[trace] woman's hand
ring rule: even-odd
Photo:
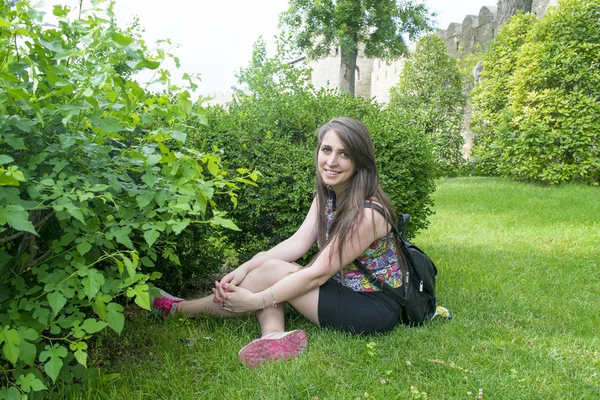
[[[242,265],[237,268],[233,271],[227,274],[221,279],[220,283],[228,283],[237,286],[244,280],[248,272],[247,269],[243,263]]]
[[[211,289],[214,296],[213,302],[219,303],[223,306],[223,302],[227,297],[227,292],[222,286],[226,284],[238,285],[244,280],[248,272],[246,266],[243,264],[237,268],[233,271],[227,274],[222,278],[220,282],[215,281],[215,288]]]
[[[246,289],[230,284],[226,283],[223,287],[227,294],[222,303],[222,308],[228,311],[238,313],[245,313],[257,310],[263,308],[262,295],[254,293]]]

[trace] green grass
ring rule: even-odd
[[[309,349],[296,359],[250,370],[237,361],[237,351],[260,333],[254,319],[223,320],[204,318],[194,320],[172,319],[165,322],[145,312],[131,312],[123,336],[104,335],[90,356],[90,363],[99,369],[90,370],[90,388],[82,397],[97,399],[409,399],[425,395],[430,399],[475,399],[481,387],[484,399],[600,399],[600,272],[600,189],[574,185],[550,188],[490,178],[466,178],[441,180],[434,197],[437,205],[429,228],[413,241],[427,251],[439,267],[438,294],[440,303],[448,306],[456,316],[452,322],[435,321],[422,328],[399,327],[390,334],[370,337],[354,337],[332,331],[317,329],[295,313],[289,314],[289,329],[305,329],[309,336]],[[185,339],[193,339],[189,348]]]

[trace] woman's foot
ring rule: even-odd
[[[173,296],[160,288],[154,288],[160,290],[161,297],[156,297],[150,296],[150,304],[152,311],[162,316],[165,321],[168,316],[176,312],[177,304],[183,301],[183,299]]]
[[[288,332],[276,332],[265,334],[262,337],[251,342],[240,350],[238,357],[241,362],[252,368],[269,361],[286,360],[297,356],[307,348],[307,337],[305,332],[301,330],[295,330]]]

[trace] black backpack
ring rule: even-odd
[[[403,284],[398,288],[394,288],[375,276],[372,272],[355,259],[354,264],[361,270],[370,283],[395,300],[402,306],[402,313],[401,318],[403,323],[410,326],[418,326],[430,320],[435,316],[437,300],[435,292],[435,280],[437,273],[437,269],[432,260],[421,250],[416,246],[408,241],[405,236],[405,229],[409,219],[409,214],[401,214],[397,227],[393,227],[395,235],[395,245],[402,257],[399,261],[401,265]],[[365,207],[373,209],[385,216],[383,208],[376,203],[366,202]]]

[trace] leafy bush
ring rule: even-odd
[[[411,123],[418,126],[432,142],[440,173],[445,175],[454,173],[463,164],[462,147],[464,140],[460,134],[460,130],[466,98],[463,92],[461,77],[456,60],[449,56],[446,51],[446,45],[439,36],[432,34],[423,37],[418,41],[416,50],[411,53],[404,66],[397,86],[392,88],[390,96],[390,107],[402,109]]]
[[[259,188],[240,188],[240,196],[244,198],[244,203],[229,211],[232,218],[241,227],[241,232],[226,232],[230,244],[244,259],[290,236],[300,226],[314,195],[314,174],[313,155],[316,142],[316,130],[324,123],[337,116],[347,116],[363,120],[372,133],[384,188],[401,211],[412,213],[411,234],[426,227],[432,201],[429,195],[434,191],[431,148],[428,142],[421,140],[422,134],[415,131],[405,121],[405,116],[396,111],[386,111],[371,101],[328,90],[316,91],[305,83],[307,75],[286,67],[284,51],[269,59],[263,50],[264,42],[256,45],[251,66],[240,73],[244,82],[248,82],[248,92],[237,96],[227,109],[219,107],[208,108],[208,123],[193,141],[199,149],[209,149],[213,146],[222,147],[224,151],[222,158],[225,169],[232,170],[247,165],[260,171]],[[289,71],[289,75],[275,75],[275,71]],[[258,88],[251,82],[261,82]]]
[[[93,13],[71,21],[68,7],[54,6],[58,26],[42,25],[41,14],[23,1],[10,8],[0,2],[1,47],[0,68],[0,262],[0,362],[4,372],[0,378],[0,398],[26,398],[57,383],[81,379],[87,360],[88,340],[108,327],[120,334],[124,324],[122,297],[130,298],[141,307],[149,309],[150,281],[161,276],[151,268],[161,259],[179,262],[173,237],[191,225],[215,225],[238,229],[218,208],[215,198],[221,196],[236,202],[236,183],[252,178],[245,171],[240,178],[226,177],[217,154],[197,152],[184,146],[189,128],[187,121],[193,110],[188,92],[169,85],[167,72],[159,69],[164,52],[152,57],[133,32],[121,31],[111,22],[112,4],[104,11],[96,1]],[[168,85],[168,93],[152,96],[129,76],[142,69],[155,70],[159,80]]]
[[[494,39],[490,44],[482,60],[483,68],[480,75],[480,81],[471,92],[471,102],[473,109],[471,127],[474,133],[474,142],[473,155],[476,159],[478,172],[485,175],[494,174],[500,162],[501,154],[509,143],[510,139],[504,137],[504,132],[510,136],[510,131],[505,129],[506,125],[503,114],[508,106],[508,94],[510,90],[510,80],[515,70],[518,53],[525,41],[528,33],[537,22],[537,17],[532,14],[520,13],[512,17],[509,23],[503,25]]]
[[[596,185],[600,183],[600,149],[597,143],[600,130],[600,50],[600,9],[596,0],[561,0],[557,6],[551,9],[544,18],[530,27],[513,59],[514,67],[502,76],[501,97],[489,90],[480,96],[490,104],[494,97],[500,97],[506,104],[487,105],[483,108],[486,113],[480,120],[489,120],[487,131],[483,130],[483,137],[478,151],[487,172],[550,184],[573,181]]]

